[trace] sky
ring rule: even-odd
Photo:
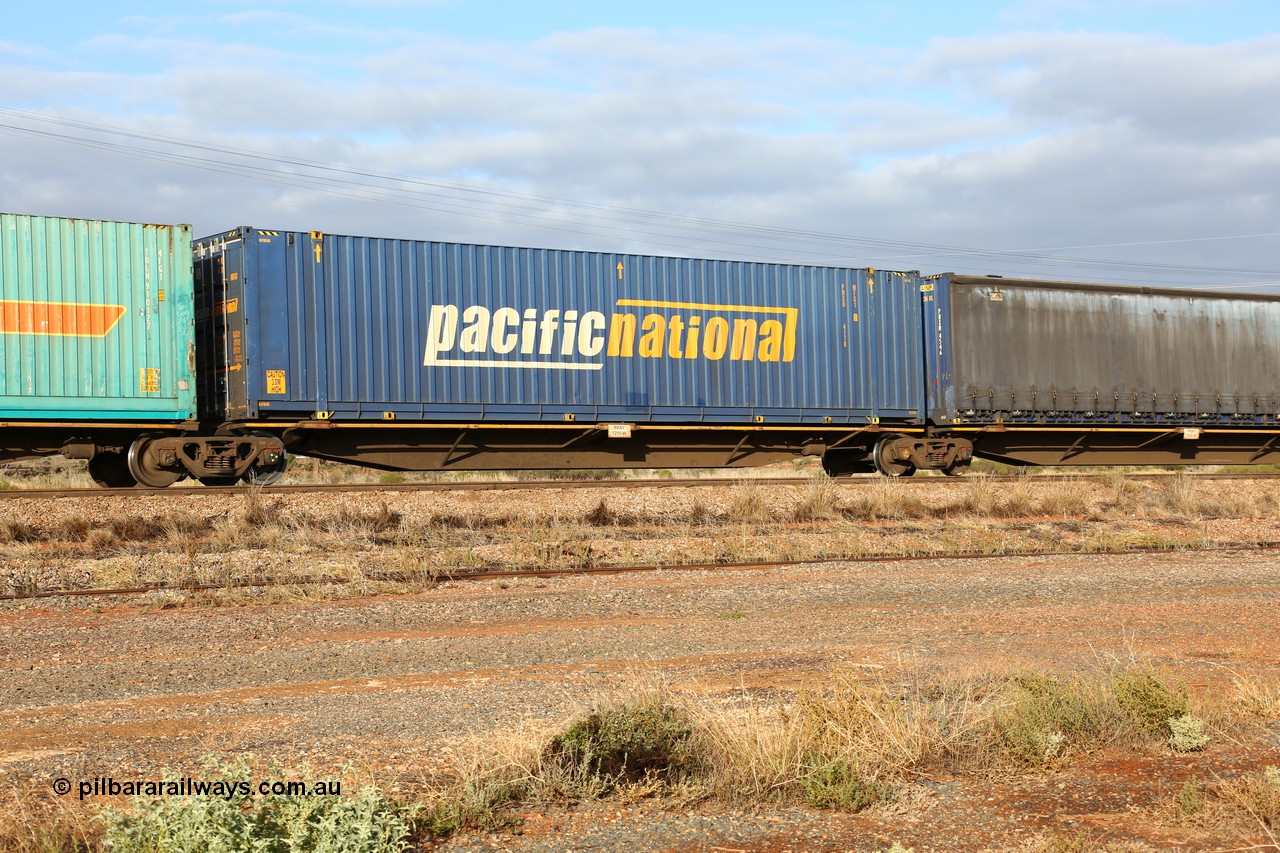
[[[1019,2],[650,2],[378,0],[356,3],[280,0],[112,4],[56,1],[13,4],[0,31],[0,211],[193,225],[197,237],[241,226],[468,242],[1245,290],[1280,293],[1280,6],[1260,0],[1023,0]]]

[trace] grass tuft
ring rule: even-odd
[[[729,518],[735,522],[748,523],[763,523],[772,519],[772,511],[764,492],[755,485],[736,488],[728,510]]]
[[[244,491],[242,519],[246,526],[252,528],[265,526],[277,520],[280,514],[280,505],[278,501],[269,505],[262,499],[262,486],[253,486]]]
[[[25,543],[39,541],[41,534],[39,528],[34,525],[20,521],[6,519],[0,521],[0,543]]]
[[[618,514],[609,507],[605,499],[601,498],[597,505],[586,513],[583,517],[584,522],[597,527],[612,526],[618,523],[619,519]]]
[[[1268,766],[1264,770],[1243,775],[1235,779],[1221,782],[1215,786],[1214,793],[1238,814],[1246,815],[1269,835],[1272,841],[1276,841],[1274,832],[1280,829],[1280,767]]]
[[[812,479],[805,495],[793,510],[793,519],[803,522],[828,520],[838,515],[837,489],[830,479],[824,475]]]
[[[9,853],[94,853],[101,849],[101,826],[94,820],[92,811],[62,798],[49,798],[46,791],[33,784],[25,785],[14,784],[0,802],[0,849]]]

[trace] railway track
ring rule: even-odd
[[[801,486],[813,481],[811,477],[721,477],[715,478],[583,480],[469,481],[433,483],[361,484],[292,484],[260,487],[262,494],[351,493],[387,493],[429,491],[506,491],[564,489],[611,489],[738,486],[743,485],[776,486]],[[243,494],[248,487],[238,485],[226,487],[177,486],[161,489],[140,487],[130,488],[14,489],[0,490],[0,500],[113,497],[134,498],[159,495],[216,494]],[[1016,482],[1030,479],[1036,482],[1099,480],[1109,475],[1091,474],[974,475],[965,477],[921,476],[894,480],[904,485],[959,484],[980,476],[992,482]],[[1189,474],[1193,479],[1211,481],[1280,479],[1280,474],[1269,473],[1247,474]],[[852,487],[869,486],[886,480],[876,475],[831,478],[832,485]],[[1142,481],[1157,481],[1177,475],[1166,473],[1128,473],[1125,478]]]
[[[425,573],[365,573],[357,577],[321,576],[198,584],[160,584],[144,586],[89,589],[37,590],[0,595],[0,602],[65,597],[102,597],[167,592],[227,591],[239,589],[339,585],[360,582],[391,583],[415,583],[466,582],[523,578],[553,578],[577,576],[693,571],[760,571],[806,565],[901,563],[920,560],[945,561],[980,559],[1021,559],[1086,555],[1106,556],[1167,553],[1198,554],[1280,551],[1280,540],[1248,543],[1222,543],[1206,546],[1169,547],[1129,547],[1106,550],[1034,550],[993,553],[989,551],[954,552],[848,558],[805,559],[730,563],[688,563],[536,568],[436,571]]]

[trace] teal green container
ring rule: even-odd
[[[192,237],[189,225],[161,225],[0,214],[0,420],[150,422],[187,420],[195,415]]]

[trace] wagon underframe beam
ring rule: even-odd
[[[976,456],[1009,464],[1050,465],[1056,466],[1257,464],[1280,461],[1280,433],[1258,430],[1166,430],[1148,431],[1126,430],[1063,430],[1006,429],[999,431],[977,431],[965,433],[972,437]]]

